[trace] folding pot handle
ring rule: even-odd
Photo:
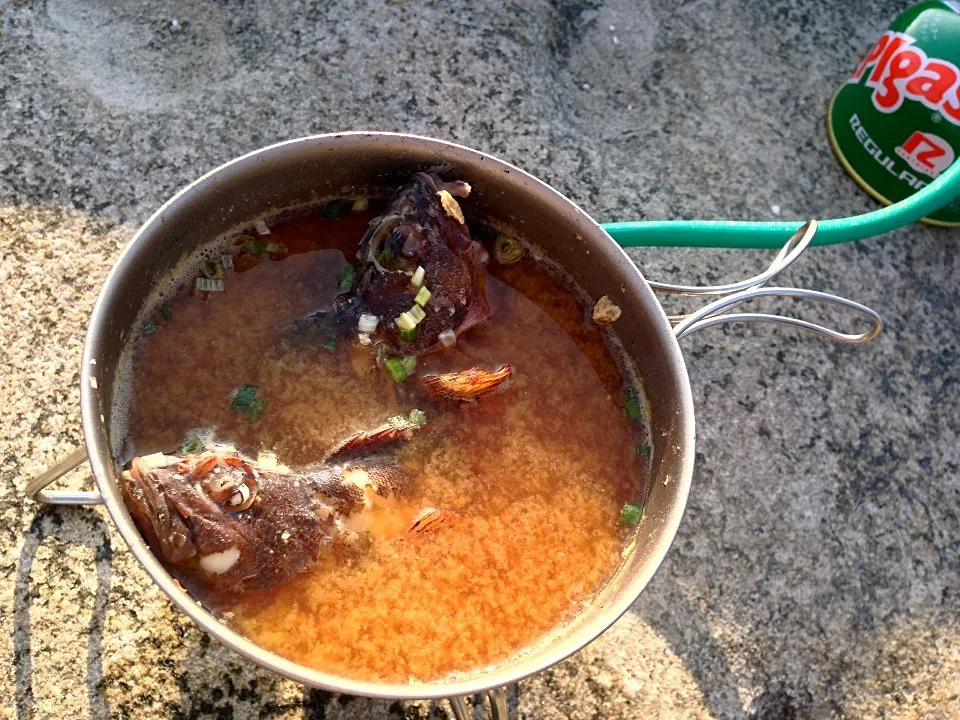
[[[883,321],[877,312],[859,303],[832,294],[799,288],[763,287],[765,283],[777,276],[797,259],[809,245],[817,231],[817,221],[810,220],[798,229],[765,271],[744,281],[716,286],[688,286],[651,282],[650,287],[658,292],[687,295],[718,295],[722,297],[692,313],[670,317],[677,339],[681,338],[708,327],[728,322],[774,322],[807,329],[839,342],[856,344],[870,341],[883,330]],[[871,323],[870,329],[860,333],[847,333],[797,318],[763,313],[726,313],[730,308],[750,299],[766,296],[796,297],[823,302],[850,309]]]
[[[679,339],[705,328],[728,322],[772,322],[785,324],[806,329],[817,333],[839,342],[854,344],[868,342],[877,336],[883,329],[882,319],[874,310],[855,302],[832,294],[798,288],[771,287],[773,288],[752,288],[723,298],[710,304],[687,316],[673,327],[675,335]],[[792,317],[761,313],[724,313],[725,310],[746,300],[763,296],[775,296],[796,297],[817,300],[850,309],[870,321],[873,325],[869,330],[856,334],[845,333],[818,324]]]
[[[509,711],[507,706],[506,691],[505,687],[499,687],[488,690],[487,693],[491,708],[491,716],[492,720],[509,720]],[[455,696],[448,698],[456,720],[467,720],[475,715],[469,711],[462,697]]]
[[[105,503],[103,498],[98,491],[49,491],[45,489],[48,485],[79,466],[88,459],[85,446],[79,446],[68,455],[47,469],[28,484],[24,492],[31,500],[52,505],[95,505]]]

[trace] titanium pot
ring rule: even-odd
[[[560,193],[523,171],[483,153],[446,142],[402,134],[358,132],[307,137],[267,147],[227,163],[182,190],[151,217],[123,251],[98,297],[87,330],[81,369],[81,406],[85,445],[29,484],[25,492],[40,502],[60,504],[104,504],[130,550],[151,577],[182,611],[220,642],[263,667],[309,686],[355,695],[402,699],[450,698],[456,717],[467,717],[462,696],[489,690],[494,717],[506,718],[504,686],[557,663],[595,639],[630,607],[658,569],[677,531],[686,504],[694,462],[694,418],[689,381],[677,339],[700,328],[730,320],[769,320],[799,325],[844,342],[864,342],[881,331],[880,317],[870,309],[841,298],[807,290],[761,287],[800,254],[817,231],[812,220],[795,235],[766,272],[743,282],[709,289],[648,283],[626,254],[596,222]],[[624,311],[614,327],[639,376],[647,399],[651,434],[655,440],[651,471],[652,488],[638,533],[617,573],[587,610],[525,652],[498,664],[495,670],[460,679],[419,684],[364,682],[309,669],[262,649],[224,625],[189,596],[157,560],[138,531],[120,496],[109,434],[118,363],[124,343],[140,326],[138,318],[156,282],[201,244],[254,219],[333,196],[366,195],[372,188],[397,187],[416,170],[439,169],[446,179],[466,179],[473,188],[467,207],[530,240],[564,268],[594,301],[606,294]],[[793,318],[754,314],[724,314],[729,307],[757,295],[803,296],[843,306],[869,318],[873,327],[860,335],[849,335]],[[653,290],[723,296],[691,316],[667,318]],[[98,492],[43,491],[44,487],[89,457]]]

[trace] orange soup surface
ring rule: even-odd
[[[484,670],[517,653],[572,617],[610,579],[635,528],[621,521],[624,503],[642,501],[648,462],[643,418],[627,417],[623,392],[629,385],[588,311],[554,274],[529,255],[510,265],[497,263],[492,249],[485,286],[493,317],[462,335],[453,348],[420,356],[412,377],[399,384],[389,377],[355,337],[325,337],[291,331],[290,322],[332,301],[342,271],[375,211],[369,210],[331,219],[318,212],[277,223],[265,240],[278,252],[239,253],[224,274],[224,292],[188,293],[166,299],[152,322],[156,329],[135,350],[125,444],[131,453],[173,452],[195,428],[207,428],[251,458],[268,451],[293,471],[321,462],[328,448],[357,430],[374,428],[415,406],[427,414],[428,426],[389,450],[393,460],[416,478],[400,499],[386,503],[366,530],[368,549],[347,558],[330,552],[293,580],[267,591],[199,598],[233,628],[261,646],[297,663],[353,679],[391,682],[430,681]],[[508,363],[514,373],[508,385],[473,402],[442,402],[418,395],[416,378],[477,367],[493,369]],[[265,405],[257,423],[231,407],[231,396],[242,383],[258,386]],[[451,519],[433,532],[409,532],[409,516],[421,508],[435,508]],[[477,227],[478,240],[496,236]]]

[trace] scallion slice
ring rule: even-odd
[[[357,197],[353,202],[351,208],[352,212],[358,213],[363,212],[367,210],[369,206],[369,201],[367,197]]]
[[[204,451],[206,448],[204,440],[198,434],[189,434],[181,446],[181,452],[185,454],[196,454]]]
[[[324,347],[330,352],[335,352],[336,348],[336,339],[332,336],[327,338],[326,342],[324,343]]]
[[[424,427],[427,423],[427,417],[425,413],[418,409],[413,409],[409,415],[409,420],[411,424],[420,427]]]
[[[398,430],[407,430],[410,426],[410,420],[405,416],[399,415],[388,418],[387,423]]]
[[[386,373],[394,382],[399,383],[407,379],[408,375],[404,367],[403,362],[400,358],[390,358],[384,361],[384,368]]]
[[[340,201],[334,200],[326,203],[323,208],[323,213],[326,218],[334,220],[342,218],[344,213],[344,204]]]
[[[223,267],[219,261],[208,261],[203,264],[202,269],[203,274],[205,277],[213,279],[222,278],[224,274]]]
[[[144,324],[142,331],[143,336],[146,337],[151,335],[159,329],[158,325],[154,321],[150,320]]]
[[[406,342],[415,342],[417,335],[417,328],[415,327],[411,330],[401,330],[400,335],[401,339]]]
[[[415,287],[419,287],[422,285],[425,274],[425,270],[422,266],[418,266],[411,279],[411,284]]]
[[[506,265],[515,263],[521,259],[525,253],[524,246],[518,241],[506,235],[501,234],[496,238],[495,245],[495,257],[500,264]]]
[[[631,526],[636,526],[642,518],[644,507],[642,504],[631,503],[627,502],[623,507],[621,511],[621,522]]]
[[[247,384],[243,384],[234,393],[231,403],[231,409],[244,411],[248,411],[260,391],[258,386]]]
[[[410,308],[409,314],[413,317],[414,321],[418,324],[423,321],[426,316],[424,309],[419,305],[415,305]]]
[[[399,415],[388,418],[387,423],[393,427],[402,430],[418,429],[426,426],[426,414],[416,408],[410,412],[409,416]]]
[[[338,285],[340,290],[345,291],[349,291],[353,286],[356,275],[356,269],[351,265],[347,265],[343,270],[339,278]]]
[[[636,445],[636,454],[640,456],[648,458],[652,456],[652,444],[645,444],[643,445]]]
[[[425,307],[429,301],[432,296],[432,294],[425,286],[421,286],[415,297],[415,303],[421,307]]]
[[[223,292],[225,288],[224,281],[222,278],[211,279],[213,278],[197,277],[195,283],[195,287],[198,291],[207,292]]]
[[[633,420],[640,418],[641,414],[641,407],[638,399],[636,390],[632,386],[628,386],[623,391],[623,395],[625,402],[624,409],[628,419]]]
[[[413,355],[403,356],[402,365],[408,376],[412,375],[416,369],[417,361],[417,357]]]
[[[262,241],[251,239],[245,240],[244,249],[251,254],[262,254],[268,252],[268,247],[269,243]]]
[[[257,423],[260,419],[265,409],[265,402],[262,397],[258,396],[251,403],[247,412],[249,418],[252,423]]]
[[[166,305],[162,305],[159,307],[159,311],[165,321],[170,321],[172,318],[172,313],[170,309]]]
[[[370,334],[376,331],[379,321],[378,316],[364,313],[360,315],[358,323],[358,333]]]
[[[438,338],[440,342],[444,347],[449,348],[455,346],[457,341],[456,333],[451,329],[446,329],[439,334]]]
[[[398,316],[395,321],[397,326],[401,331],[406,330],[412,330],[416,328],[417,323],[409,312],[405,312]]]

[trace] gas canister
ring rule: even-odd
[[[843,166],[869,194],[887,205],[906,198],[934,179],[954,162],[960,148],[960,0],[926,0],[905,11],[876,42],[850,77],[833,96],[827,112],[827,129],[833,149]],[[960,226],[960,197],[925,219],[930,224]]]

